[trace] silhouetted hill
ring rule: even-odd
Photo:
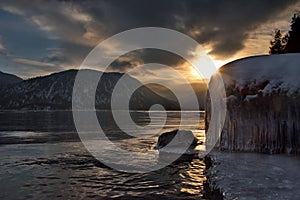
[[[70,109],[72,108],[72,96],[74,81],[78,70],[69,70],[42,77],[33,78],[28,80],[24,80],[9,87],[6,87],[0,90],[1,99],[0,100],[0,109],[4,110],[9,109],[41,110]],[[130,109],[149,109],[154,104],[161,104],[167,109],[178,109],[179,107],[177,103],[162,97],[143,85],[142,87],[134,92],[130,99]],[[124,74],[120,73],[103,73],[97,89],[95,100],[96,108],[99,109],[111,109],[111,95],[115,86],[118,81]],[[124,98],[130,96],[128,85],[125,84],[120,86],[122,93],[117,94],[117,98]],[[84,70],[85,73],[90,73],[90,75],[100,74],[102,72],[90,70]],[[128,77],[128,84],[138,83],[138,81],[132,77]]]
[[[1,87],[11,84],[17,83],[22,81],[23,80],[19,77],[11,74],[5,73],[0,71],[0,87]]]

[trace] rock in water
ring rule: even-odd
[[[196,152],[194,150],[197,145],[197,139],[192,132],[193,131],[181,130],[173,130],[173,131],[162,133],[164,134],[160,135],[156,146],[155,145],[155,149],[160,151],[161,152],[178,153],[182,154],[183,153],[187,153],[187,154]]]

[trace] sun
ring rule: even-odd
[[[216,68],[218,69],[230,61],[224,60],[213,60],[214,63]]]
[[[213,75],[217,70],[217,68],[215,62],[207,57],[204,57],[200,56],[200,58],[196,58],[193,62],[191,68],[191,75],[192,73],[194,77],[195,76],[199,78],[206,79],[210,79],[211,75]]]
[[[206,63],[201,60],[195,62],[196,64],[196,66],[204,65],[206,67],[200,67],[202,68],[196,67],[195,67],[192,65],[190,65],[190,70],[189,75],[190,73],[190,79],[194,81],[205,80],[209,80],[211,76],[212,75],[220,68],[235,59],[218,60],[216,59],[211,59],[212,62],[209,62],[213,64],[212,65],[210,64],[205,65]],[[207,68],[209,67],[210,69]]]
[[[211,76],[217,72],[219,68],[232,61],[235,59],[234,57],[228,58],[223,59],[217,58],[213,55],[211,55],[207,52],[211,52],[210,48],[206,49],[201,46],[198,46],[195,50],[190,53],[193,57],[190,61],[188,65],[190,65],[190,70],[187,70],[189,74],[190,79],[198,80],[201,79],[210,80]]]

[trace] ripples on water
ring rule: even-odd
[[[176,162],[160,170],[141,174],[125,173],[110,169],[92,157],[83,146],[79,139],[75,130],[70,112],[26,112],[22,113],[0,113],[0,150],[1,154],[0,169],[1,178],[0,182],[1,188],[0,199],[51,199],[55,198],[72,199],[184,199],[200,199],[203,195],[203,185],[206,179],[204,173],[205,165],[202,159],[194,158],[188,161]],[[153,151],[153,155],[158,153],[152,149],[158,137],[153,137],[142,139],[127,137],[118,130],[109,117],[107,121],[103,123],[108,137],[123,148],[133,151]],[[167,123],[163,131],[168,131],[177,128],[181,113],[191,117],[196,113],[190,112],[182,113],[178,112],[169,112]],[[144,124],[149,123],[148,113],[144,112],[135,112],[133,117],[137,123]],[[199,124],[199,129],[192,130],[199,138],[203,140],[203,119]],[[191,120],[191,127],[197,122]]]

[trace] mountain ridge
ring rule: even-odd
[[[23,79],[15,75],[7,73],[0,71],[0,85],[1,87],[12,84],[23,81]]]
[[[0,100],[0,110],[67,110],[72,108],[72,95],[74,83],[78,70],[74,69],[63,71],[44,76],[32,78],[18,82],[8,87],[4,87],[0,89],[0,94],[2,97]],[[144,86],[143,86],[136,90],[130,100],[130,109],[137,110],[146,110],[155,104],[162,104],[166,109],[175,110],[179,108],[178,104],[161,96]],[[111,95],[115,85],[124,74],[116,72],[104,72],[98,85],[95,99],[96,109],[111,109]],[[117,95],[120,98],[128,97],[127,89],[126,85],[122,85],[123,92]],[[92,74],[99,73],[98,75],[103,72],[87,69],[82,69],[84,72]],[[136,79],[129,77],[129,81],[133,83],[138,83]]]

